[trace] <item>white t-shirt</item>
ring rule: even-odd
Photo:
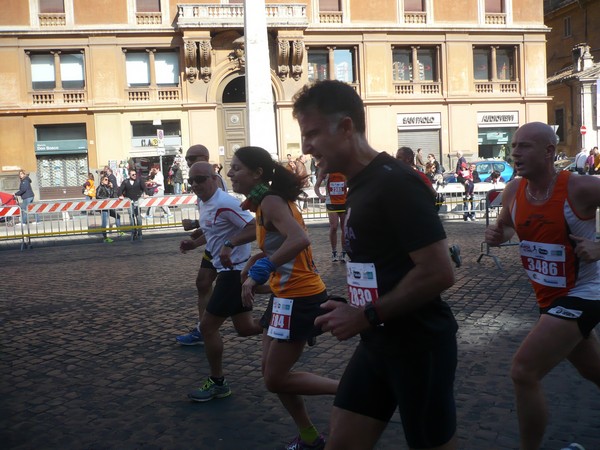
[[[218,272],[228,270],[222,266],[219,255],[222,246],[225,241],[235,235],[249,223],[254,219],[250,212],[241,209],[239,200],[223,191],[221,189],[217,189],[214,195],[206,202],[199,200],[198,205],[200,216],[200,226],[203,231],[207,241],[205,248],[213,257],[212,263]],[[231,259],[234,265],[234,270],[242,270],[251,253],[251,243],[235,246],[232,252]]]
[[[158,193],[164,193],[164,188],[165,190],[164,183],[164,177],[161,171],[157,171],[155,175],[153,180],[157,185]]]

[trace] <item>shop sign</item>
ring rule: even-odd
[[[477,122],[479,126],[495,126],[493,127],[502,126],[519,126],[519,115],[518,111],[500,111],[496,112],[477,112]]]
[[[88,148],[86,139],[73,139],[69,140],[35,141],[35,150],[36,154],[49,154],[72,153],[86,153]]]
[[[412,114],[397,114],[397,125],[398,129],[437,129],[441,128],[441,113],[414,113]]]

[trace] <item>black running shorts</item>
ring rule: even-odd
[[[311,296],[295,298],[292,308],[290,330],[290,341],[306,340],[310,337],[312,337],[322,333],[314,324],[315,319],[326,312],[319,306],[327,300],[327,292],[323,291],[322,293]],[[260,325],[267,330],[271,320],[274,296],[272,294],[269,303],[264,314],[260,320]],[[284,342],[288,340],[279,340]]]
[[[568,296],[556,298],[550,307],[540,309],[540,313],[567,320],[576,320],[580,331],[583,337],[587,339],[591,332],[600,321],[600,300],[587,300],[576,297]]]
[[[346,213],[347,207],[346,208],[346,203],[342,204],[326,204],[326,208],[328,212],[334,213]]]
[[[203,269],[207,269],[216,270],[212,263],[212,256],[209,252],[205,250],[204,254],[203,252],[200,268]]]
[[[234,270],[223,271],[218,273],[213,291],[208,303],[206,309],[210,314],[220,317],[229,317],[243,312],[252,311],[252,307],[245,307],[242,305],[241,271]]]
[[[355,351],[340,381],[334,403],[336,407],[370,417],[387,423],[398,407],[407,442],[410,448],[427,448],[440,446],[449,441],[456,432],[456,411],[453,386],[457,361],[457,352],[456,339],[450,336],[443,344],[431,349],[392,356],[372,351],[361,341]]]

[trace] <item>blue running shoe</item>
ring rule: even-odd
[[[231,391],[226,381],[220,386],[214,383],[209,377],[202,387],[194,390],[188,393],[188,398],[193,401],[200,402],[204,402],[209,401],[215,398],[219,399],[227,397],[231,395]]]
[[[180,344],[189,346],[194,345],[204,345],[204,341],[200,331],[196,326],[195,328],[191,329],[190,333],[176,337],[176,341]]]

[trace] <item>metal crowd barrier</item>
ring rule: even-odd
[[[483,182],[474,184],[473,198],[467,201],[464,197],[464,188],[462,184],[458,183],[451,183],[438,187],[437,192],[444,194],[445,200],[440,206],[439,215],[448,220],[464,220],[465,213],[474,213],[476,218],[486,218],[488,221],[490,213],[494,218],[498,210],[486,211],[486,198],[489,192],[493,190],[503,190],[505,185],[502,183],[495,184]]]
[[[51,239],[78,236],[89,236],[95,239],[104,232],[119,239],[124,238],[121,233],[132,239],[136,230],[153,230],[173,228],[180,228],[182,219],[198,219],[197,199],[194,194],[155,196],[140,199],[135,205],[128,199],[114,199],[94,200],[68,199],[41,201],[27,205],[28,222],[23,224],[21,206],[0,206],[0,245],[5,245],[19,241],[22,249],[31,247],[32,240]],[[486,209],[486,197],[488,192],[498,187],[490,183],[475,183],[473,200],[466,203],[463,198],[464,188],[460,183],[451,183],[437,189],[445,195],[445,201],[441,204],[439,215],[448,220],[461,220],[465,213],[472,210],[480,215],[485,214],[486,220],[497,213],[497,209]],[[314,192],[314,188],[311,186],[304,189],[306,196],[302,195],[296,202],[306,222],[326,221],[329,216],[324,204]],[[108,228],[101,228],[101,210],[113,211],[120,216],[120,227],[116,227],[115,218],[110,215]],[[131,223],[132,207],[139,207],[141,218],[140,224]],[[245,196],[229,192],[242,202]]]
[[[489,226],[493,214],[495,218],[502,207],[502,203],[503,189],[493,189],[487,192],[485,203],[485,212],[486,226]],[[483,257],[487,257],[492,258],[499,270],[503,270],[498,257],[490,253],[491,248],[485,241],[481,243],[481,253],[477,260],[478,264]],[[506,243],[501,244],[497,247],[515,246],[520,244],[509,241]]]
[[[4,217],[4,223],[0,223],[0,244],[6,245],[20,240],[21,249],[31,248],[33,240],[53,239],[59,237],[87,236],[95,237],[104,232],[120,238],[127,234],[131,239],[135,230],[173,228],[180,227],[182,220],[188,218],[193,220],[198,218],[195,194],[151,197],[142,199],[135,205],[130,200],[117,198],[97,200],[66,199],[35,202],[27,207],[27,221],[22,220],[23,216],[20,206],[0,207],[0,219]],[[162,212],[152,217],[144,217],[139,225],[131,222],[131,213],[134,206],[140,208],[143,212],[154,206],[156,212]],[[113,212],[120,217],[120,227],[116,226],[115,217],[109,216],[107,229],[101,227],[103,210]],[[164,213],[161,207],[169,208],[169,214]]]

